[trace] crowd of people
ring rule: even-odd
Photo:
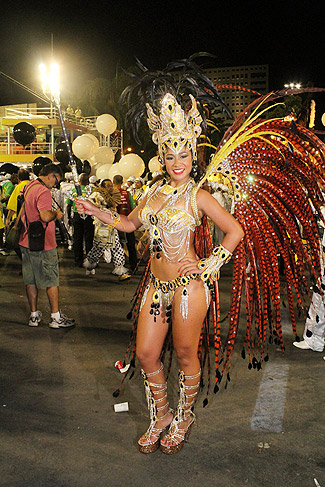
[[[137,266],[138,256],[136,248],[137,242],[140,238],[139,234],[126,235],[100,223],[91,217],[80,216],[77,211],[75,203],[76,191],[73,181],[72,173],[66,173],[57,185],[51,188],[52,203],[53,209],[59,208],[63,214],[62,221],[56,223],[56,239],[61,243],[67,245],[74,255],[74,263],[76,267],[84,267],[87,275],[93,275],[101,257],[108,263],[112,261],[114,265],[112,273],[118,276],[123,280],[130,277],[129,269],[132,273]],[[140,178],[130,178],[124,185],[122,176],[116,176],[113,181],[106,179],[101,180],[83,173],[78,177],[83,196],[87,196],[99,207],[115,209],[126,215],[137,205],[146,188],[145,181]],[[17,216],[18,197],[25,185],[38,178],[31,170],[19,169],[17,173],[0,176],[1,203],[0,220],[0,255],[5,257],[9,255],[11,250],[15,251],[21,259],[20,246],[13,249],[7,248],[5,240],[5,231]],[[127,258],[129,262],[128,268],[124,265]]]

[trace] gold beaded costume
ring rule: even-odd
[[[176,263],[186,256],[188,252],[190,241],[193,237],[197,225],[194,217],[191,213],[192,194],[195,187],[195,180],[191,179],[182,186],[176,188],[167,184],[166,180],[157,182],[148,192],[146,205],[139,212],[139,218],[149,235],[151,255],[160,258],[162,253],[168,262]],[[160,313],[159,307],[165,312],[170,310],[174,294],[177,288],[182,287],[181,314],[185,320],[188,315],[188,307],[189,291],[187,287],[191,280],[201,279],[197,273],[189,276],[181,276],[169,281],[162,281],[151,273],[150,281],[146,289],[142,299],[141,307],[145,303],[151,282],[154,288],[152,299],[152,314],[156,315]],[[209,290],[205,284],[206,304],[208,309],[210,299]]]

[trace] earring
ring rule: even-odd
[[[192,168],[193,177],[196,178],[198,174],[198,169],[197,162],[198,161],[194,160],[193,159]]]
[[[162,155],[158,155],[158,160],[161,165],[161,166],[163,173],[166,173],[166,165],[165,165],[162,157],[160,156]]]

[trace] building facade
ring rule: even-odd
[[[240,66],[230,67],[226,67],[203,69],[205,74],[217,87],[221,97],[229,108],[235,118],[255,99],[261,94],[266,94],[269,90],[269,68],[267,64],[261,65]],[[225,85],[236,87],[240,87],[242,89],[229,89]]]

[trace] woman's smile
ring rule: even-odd
[[[178,175],[182,174],[185,170],[185,168],[175,168],[171,170],[176,174],[177,175]]]
[[[171,179],[171,184],[177,186],[184,183],[190,176],[190,173],[192,169],[192,154],[188,149],[183,148],[179,153],[175,153],[170,149],[167,150],[165,156],[166,172],[170,175]]]

